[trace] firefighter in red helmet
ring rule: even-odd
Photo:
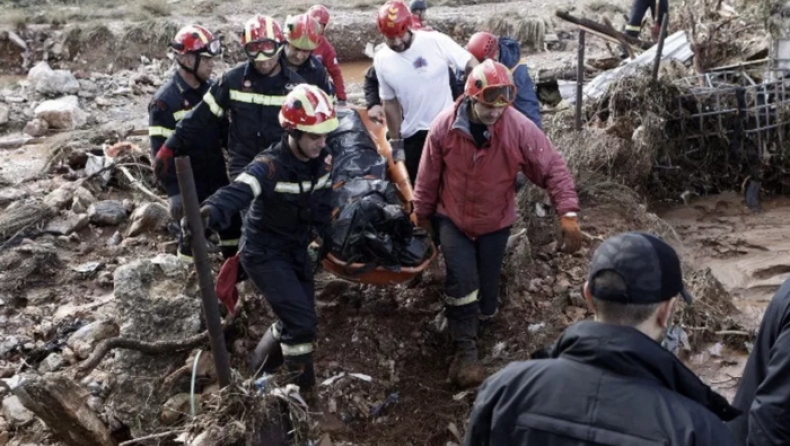
[[[323,237],[331,222],[332,202],[331,156],[326,148],[327,135],[339,126],[332,97],[316,86],[303,84],[298,86],[285,97],[279,113],[279,121],[285,133],[280,141],[255,158],[231,184],[221,189],[204,202],[201,212],[208,228],[222,231],[239,211],[249,206],[245,219],[245,241],[239,255],[243,268],[268,301],[278,319],[267,331],[250,357],[250,366],[255,371],[263,370],[272,373],[284,363],[292,381],[304,392],[311,393],[315,383],[312,355],[317,326],[311,261],[308,254],[308,245],[316,236]]]
[[[191,109],[198,105],[213,83],[210,79],[213,69],[214,58],[221,53],[220,41],[205,27],[198,25],[190,25],[180,29],[169,45],[168,55],[177,65],[177,71],[155,94],[149,105],[149,135],[152,154],[156,158],[167,138],[174,133],[177,123],[183,119]],[[198,199],[205,199],[218,189],[228,183],[224,157],[222,151],[227,139],[227,121],[223,120],[222,124],[205,133],[203,139],[196,144],[191,154],[191,161],[195,177],[200,179],[196,184]],[[181,220],[183,213],[183,203],[172,160],[168,168],[168,173],[159,179],[167,194],[171,216],[177,223]],[[223,255],[227,257],[232,256],[236,250],[242,223],[238,220],[229,228],[220,234]],[[191,259],[191,248],[180,238],[178,252],[180,258],[187,260]]]
[[[561,247],[569,253],[580,249],[582,236],[577,220],[579,206],[573,180],[565,162],[543,133],[511,106],[518,94],[509,68],[490,59],[474,68],[467,79],[464,97],[438,115],[432,124],[421,162],[415,190],[414,210],[419,224],[427,229],[433,224],[438,231],[447,271],[445,285],[445,313],[456,350],[449,372],[449,379],[461,388],[479,385],[485,376],[479,362],[476,342],[480,325],[490,323],[498,310],[499,279],[510,229],[516,218],[514,182],[518,172],[523,172],[530,181],[547,190],[558,215],[563,237]]]
[[[205,137],[206,132],[213,131],[226,117],[230,122],[228,137],[229,171],[231,180],[242,172],[255,156],[279,140],[284,131],[278,123],[279,108],[287,94],[297,85],[306,82],[303,78],[283,64],[279,57],[285,41],[281,27],[273,18],[257,14],[246,22],[242,31],[241,41],[247,60],[223,74],[219,82],[211,87],[203,97],[203,101],[198,105],[181,121],[158,154],[155,166],[157,175],[166,175],[170,159],[176,154],[189,154]]]
[[[317,59],[323,63],[331,78],[339,106],[347,101],[346,91],[341,69],[339,65],[335,49],[325,36],[325,32],[330,19],[330,15],[328,9],[322,5],[314,5],[308,9],[307,14],[317,20],[320,25],[320,36],[317,48],[313,50],[313,54]]]
[[[413,18],[408,6],[400,0],[390,0],[378,9],[377,28],[385,39],[386,47],[381,48],[374,57],[374,68],[377,77],[387,125],[394,153],[403,157],[412,183],[416,180],[420,158],[430,123],[444,109],[452,105],[453,101],[448,67],[469,72],[477,63],[476,59],[448,36],[439,32],[412,30]]]
[[[281,54],[282,60],[287,66],[301,76],[309,84],[317,86],[330,95],[335,94],[333,85],[324,66],[313,54],[319,44],[321,36],[320,30],[321,26],[315,19],[305,13],[297,16],[288,16],[285,25],[285,36],[286,44]]]

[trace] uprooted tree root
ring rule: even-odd
[[[186,427],[190,437],[195,439],[192,444],[233,446],[305,444],[309,431],[309,417],[307,409],[302,403],[294,385],[281,388],[272,388],[265,392],[259,391],[253,382],[249,380],[238,384],[232,384],[202,401],[200,414],[193,418]],[[266,386],[274,386],[271,381]]]
[[[687,265],[686,281],[688,290],[694,298],[693,305],[681,305],[676,315],[677,322],[686,328],[692,350],[697,350],[702,344],[717,339],[716,334],[742,330],[731,317],[737,312],[730,295],[718,279],[714,276],[709,267],[702,270],[694,270]]]

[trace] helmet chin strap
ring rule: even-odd
[[[304,151],[301,147],[300,143],[301,135],[305,132],[295,129],[288,132],[289,135],[294,138],[295,142],[295,148],[299,155],[309,160],[310,158],[308,154],[304,152]]]
[[[191,74],[197,79],[202,82],[204,82],[208,79],[201,78],[198,74],[198,69],[199,69],[202,57],[195,53],[191,53],[195,55],[195,64],[194,68],[190,68],[184,64],[176,57],[176,61],[180,68],[184,69],[186,71]]]

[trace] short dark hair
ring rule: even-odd
[[[643,304],[625,304],[612,299],[616,296],[621,296],[628,292],[626,283],[620,274],[611,270],[606,270],[601,272],[592,279],[592,283],[588,285],[595,293],[592,297],[599,318],[602,322],[628,326],[637,326],[646,320],[655,313],[659,303]]]

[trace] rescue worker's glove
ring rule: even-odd
[[[397,163],[402,161],[405,162],[404,139],[390,139],[389,142],[392,150],[392,154],[393,162]]]
[[[582,244],[583,236],[575,213],[569,213],[560,218],[561,239],[563,252],[568,253],[573,253],[579,250]]]
[[[157,179],[163,180],[167,176],[171,160],[173,159],[174,153],[170,148],[163,144],[158,151],[155,158],[154,163],[154,172]]]
[[[181,226],[182,236],[182,241],[183,245],[191,247],[193,238],[193,234],[189,225],[186,217],[183,217],[180,222]],[[209,206],[204,206],[200,209],[200,213],[203,224],[204,231],[210,228],[210,220],[211,210]]]
[[[182,195],[181,194],[177,194],[172,196],[168,197],[169,210],[171,218],[176,222],[180,223],[184,215]]]
[[[385,116],[384,111],[381,104],[376,104],[368,107],[368,114],[371,120],[381,124],[385,122]]]

